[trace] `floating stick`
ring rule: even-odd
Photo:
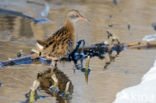
[[[85,75],[85,80],[87,84],[88,82],[88,73],[90,60],[90,56],[88,56],[86,62]]]

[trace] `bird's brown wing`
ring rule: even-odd
[[[48,38],[44,43],[45,43],[44,48],[44,50],[42,52],[43,55],[47,55],[49,56],[61,58],[61,57],[66,55],[70,53],[72,51],[73,47],[73,39],[72,34],[67,28],[63,27],[62,28],[58,30],[58,31],[54,33],[52,37]]]

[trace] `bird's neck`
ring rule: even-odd
[[[74,25],[71,21],[67,20],[65,22],[65,26],[69,31],[71,33],[69,33],[71,37],[73,43],[75,44],[76,40],[75,42],[76,38],[75,32],[74,28]]]
[[[67,19],[65,21],[65,27],[69,29],[71,33],[75,34],[74,33],[74,24],[70,21]]]

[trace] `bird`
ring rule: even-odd
[[[56,67],[56,62],[62,58],[63,57],[70,54],[73,50],[76,42],[75,30],[75,26],[74,26],[77,21],[82,20],[89,21],[81,15],[78,10],[73,9],[68,11],[65,17],[65,21],[64,26],[63,26],[54,33],[53,34],[53,35],[44,41],[38,40],[37,39],[37,44],[36,44],[39,51],[39,56],[47,58],[51,60],[52,62],[52,68]]]

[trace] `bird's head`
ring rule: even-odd
[[[82,20],[89,21],[83,17],[79,12],[80,11],[76,10],[72,9],[73,10],[68,11],[66,18],[67,19],[71,22],[74,23],[78,21],[78,20]]]

